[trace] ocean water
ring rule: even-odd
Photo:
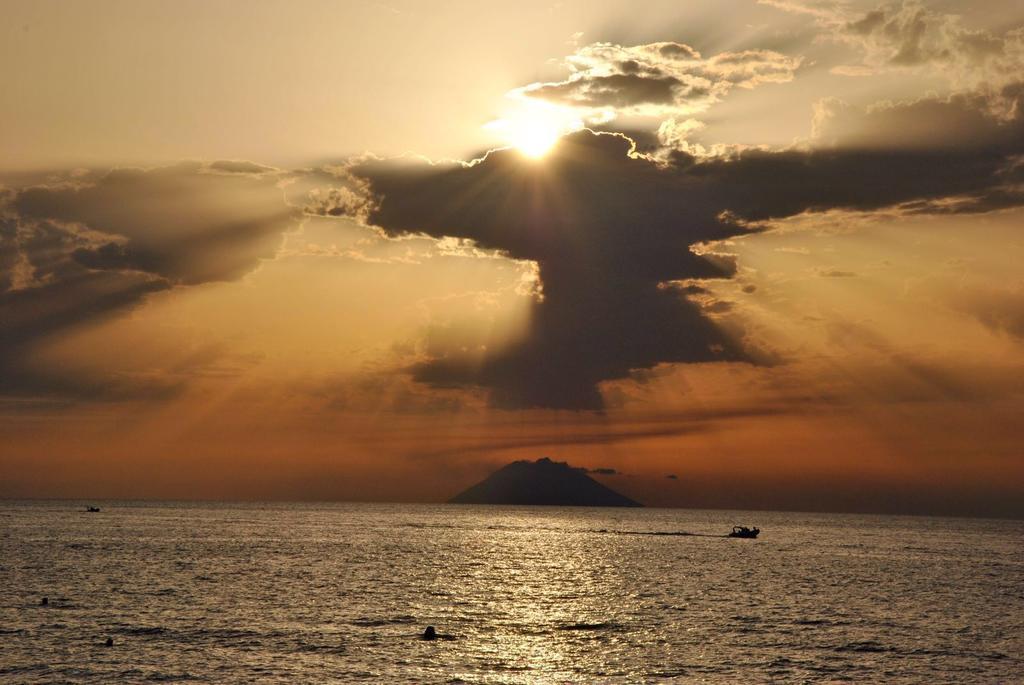
[[[751,512],[346,504],[183,504],[103,502],[101,513],[84,513],[85,502],[0,502],[0,681],[19,683],[90,682],[331,683],[584,683],[723,682],[990,683],[1024,682],[1024,523],[1011,521]],[[760,539],[644,534],[688,531],[721,534],[735,524],[759,525]],[[417,639],[427,624],[456,639],[427,642]]]

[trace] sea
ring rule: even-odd
[[[0,682],[21,683],[842,683],[1024,683],[1024,521],[735,511],[384,504],[286,504],[0,501]],[[722,537],[734,525],[757,525],[762,533],[754,540]],[[427,625],[434,626],[441,640],[420,640]]]

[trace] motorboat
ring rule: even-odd
[[[93,506],[88,506],[86,511],[92,513],[97,513],[101,511],[99,507]]]
[[[731,532],[726,537],[739,538],[747,538],[752,539],[757,537],[760,531],[757,527],[751,528],[744,526],[734,526]]]

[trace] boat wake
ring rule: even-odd
[[[704,537],[723,538],[730,536],[727,534],[717,534],[693,532],[681,531],[638,531],[599,529],[590,532],[605,534],[626,535],[651,536],[669,536],[692,537]]]

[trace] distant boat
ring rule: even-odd
[[[96,513],[100,512],[101,511],[99,507],[92,506],[88,506],[87,508],[87,512]]]
[[[752,529],[745,526],[734,526],[731,532],[726,537],[739,538],[748,538],[752,539],[757,537],[760,531],[757,527],[752,528]]]

